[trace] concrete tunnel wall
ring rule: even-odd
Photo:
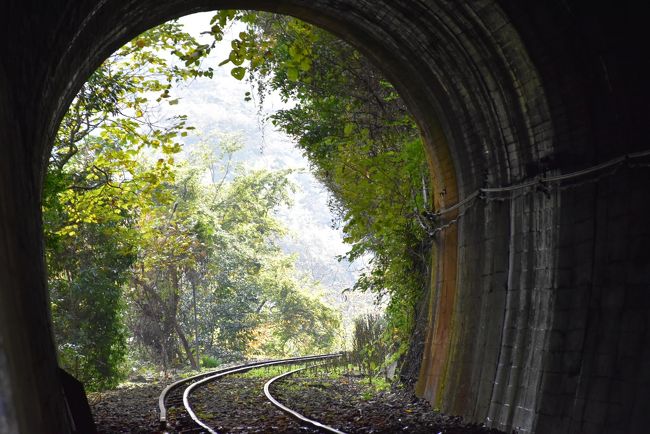
[[[67,432],[69,428],[55,376],[55,359],[44,274],[39,199],[44,167],[55,130],[74,94],[93,69],[113,51],[143,30],[175,17],[202,10],[237,7],[275,11],[297,16],[338,34],[371,58],[395,84],[422,128],[431,162],[436,208],[450,207],[482,187],[497,187],[586,168],[623,154],[650,149],[644,128],[648,126],[648,96],[641,34],[646,17],[640,7],[624,4],[613,7],[583,1],[293,0],[108,0],[32,2],[9,1],[0,17],[0,142],[4,151],[0,163],[0,362],[0,432]],[[444,215],[439,224],[453,223],[436,235],[437,256],[424,333],[426,337],[416,390],[439,409],[508,431],[551,433],[641,432],[650,409],[650,252],[649,169],[624,167],[595,182],[588,176],[573,188],[529,189],[508,200],[479,200]]]

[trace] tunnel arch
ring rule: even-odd
[[[292,1],[277,2],[271,8],[266,1],[201,1],[192,2],[146,3],[124,3],[121,10],[111,8],[108,2],[90,16],[109,26],[104,33],[88,20],[72,39],[94,49],[90,55],[69,45],[65,53],[71,56],[86,56],[81,60],[60,58],[60,67],[78,65],[71,73],[77,80],[67,83],[66,96],[55,112],[59,118],[87,75],[117,48],[150,27],[191,12],[233,7],[261,10],[291,15],[322,27],[351,43],[372,61],[394,84],[420,126],[431,165],[436,209],[452,206],[481,186],[506,185],[529,177],[526,168],[552,152],[551,121],[539,77],[515,29],[496,2],[486,2],[478,6],[425,3],[412,4],[407,8],[400,4],[350,2],[345,8],[343,3]],[[459,267],[459,260],[469,253],[481,262],[480,267],[506,270],[508,257],[509,210],[500,203],[462,216],[467,220],[440,233],[437,244],[437,277],[430,300],[433,308],[417,388],[418,392],[441,409],[481,421],[494,419],[494,426],[511,429],[513,413],[493,403],[503,392],[492,387],[498,365],[506,366],[511,360],[499,361],[504,318],[502,314],[490,319],[488,334],[489,350],[473,351],[467,343],[482,327],[477,321],[468,321],[468,311],[485,308],[505,310],[506,297],[484,297],[485,282],[470,272],[475,267]],[[527,406],[530,414],[516,424],[533,428],[535,403]],[[524,380],[533,388],[540,386],[540,371]],[[485,255],[483,240],[492,238],[489,255]],[[452,221],[459,216],[456,212],[443,217]],[[509,377],[508,367],[504,367],[498,374]],[[102,17],[105,9],[116,18]],[[404,24],[410,20],[415,22],[409,29]],[[477,365],[487,366],[477,371],[472,368]],[[529,336],[520,334],[517,338],[527,340]],[[481,224],[488,218],[490,225]]]
[[[71,56],[85,55],[83,60],[60,58],[60,67],[78,65],[72,73],[76,80],[68,83],[67,94],[55,113],[60,117],[86,76],[117,48],[153,25],[192,12],[232,7],[270,11],[295,16],[324,28],[351,43],[374,62],[396,86],[423,132],[432,170],[436,208],[450,207],[480,186],[509,184],[528,177],[526,167],[553,152],[549,142],[551,121],[539,77],[517,33],[497,3],[487,2],[478,6],[422,3],[409,5],[351,2],[341,16],[343,4],[331,5],[326,2],[287,1],[275,3],[272,8],[266,1],[202,1],[193,2],[145,3],[124,3],[121,11],[107,3],[94,12],[72,40],[97,50],[88,54],[69,45],[65,53]],[[467,322],[467,309],[505,309],[505,298],[479,296],[486,285],[461,266],[458,260],[471,249],[483,268],[496,266],[486,262],[501,261],[500,268],[505,269],[508,256],[508,211],[500,204],[467,214],[467,226],[481,229],[463,230],[463,224],[445,230],[438,238],[438,277],[431,300],[436,312],[429,318],[432,328],[426,338],[424,356],[417,388],[420,394],[444,410],[482,421],[488,418],[488,404],[498,392],[492,386],[500,356],[497,332],[502,331],[504,318],[493,318],[488,330],[492,344],[490,351],[474,352],[464,342],[481,328],[476,321]],[[512,412],[502,412],[493,406],[490,414],[498,427],[512,427]],[[477,245],[498,229],[502,235],[493,239],[489,259]],[[541,378],[539,371],[535,379],[525,378],[532,387],[537,388]],[[92,22],[97,19],[109,26],[104,33]],[[488,367],[474,373],[469,366],[484,364]],[[458,364],[465,365],[453,375],[448,374]],[[532,426],[533,417],[518,425]],[[458,212],[444,217],[450,221],[458,217]],[[416,21],[411,28],[404,26],[410,20]],[[476,394],[484,394],[480,405]],[[490,226],[480,223],[491,218]],[[117,18],[102,17],[105,12]]]
[[[2,221],[19,229],[19,235],[8,235],[0,253],[0,276],[6,277],[3,313],[16,309],[2,324],[22,328],[17,338],[2,333],[0,343],[10,356],[0,356],[0,372],[8,372],[14,390],[25,387],[22,403],[0,395],[16,425],[35,432],[64,432],[63,409],[38,390],[37,382],[53,392],[57,382],[47,379],[54,367],[42,260],[16,261],[15,252],[43,256],[39,222],[25,216],[38,215],[39,191],[52,139],[69,103],[90,73],[117,48],[144,30],[172,18],[200,11],[228,8],[263,10],[290,15],[318,25],[358,47],[395,85],[422,129],[431,165],[436,209],[452,207],[438,222],[452,224],[437,235],[436,275],[428,300],[428,313],[422,324],[425,342],[416,390],[436,407],[510,432],[600,432],[613,426],[635,429],[649,404],[637,404],[650,394],[641,379],[650,372],[647,355],[627,362],[617,341],[633,330],[638,344],[648,342],[650,325],[639,320],[620,328],[605,312],[613,312],[617,319],[630,309],[629,300],[638,301],[635,312],[648,312],[648,296],[639,294],[648,280],[643,271],[650,261],[638,244],[631,254],[611,240],[619,236],[624,244],[647,234],[639,223],[650,214],[648,207],[637,209],[621,200],[606,208],[616,197],[642,198],[648,176],[637,173],[568,191],[529,192],[512,200],[478,201],[476,206],[452,209],[480,188],[510,185],[536,178],[588,167],[617,155],[646,148],[641,129],[645,104],[628,89],[641,83],[641,71],[626,75],[624,70],[634,52],[627,29],[633,10],[623,8],[613,15],[609,9],[568,1],[528,2],[485,0],[475,2],[360,0],[99,0],[84,2],[60,0],[37,6],[30,3],[21,9],[20,19],[5,25],[7,61],[0,70],[0,139],[14,145],[0,172],[15,174],[15,179],[1,178]],[[639,367],[636,376],[617,376],[613,373],[622,362]],[[35,288],[31,302],[13,294],[26,287]],[[36,396],[37,418],[22,407]],[[623,409],[626,394],[636,396],[634,404]],[[611,246],[617,248],[618,263],[607,255]],[[607,272],[598,269],[615,263],[620,267]],[[61,424],[46,425],[47,414]],[[605,16],[615,23],[606,31]],[[18,351],[25,339],[35,342]],[[622,136],[619,147],[607,146]]]

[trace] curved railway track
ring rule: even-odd
[[[159,396],[160,426],[161,431],[165,433],[173,432],[186,433],[203,433],[218,434],[216,430],[203,421],[192,408],[191,395],[196,389],[229,375],[245,373],[251,370],[273,366],[294,364],[338,358],[341,354],[331,354],[301,357],[249,363],[235,366],[201,374],[178,381],[167,386]],[[343,434],[342,432],[310,419],[290,409],[273,398],[269,391],[269,387],[273,382],[306,368],[306,367],[287,372],[268,381],[264,387],[264,393],[271,403],[303,425],[320,431]],[[173,412],[176,422],[174,427],[170,426],[169,415]]]
[[[275,397],[273,397],[270,391],[270,386],[276,381],[294,374],[314,366],[309,366],[292,370],[279,375],[266,382],[264,386],[264,392],[268,400],[275,406],[296,420],[303,425],[312,427],[320,431],[337,434],[345,434],[345,433],[332,427],[323,424],[315,420],[307,418],[307,417],[293,410],[279,402]]]

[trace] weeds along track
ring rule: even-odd
[[[178,381],[167,386],[159,396],[160,430],[166,433],[209,433],[218,434],[218,427],[210,426],[210,422],[205,420],[205,414],[214,411],[219,412],[219,404],[217,400],[213,407],[200,411],[195,410],[197,403],[192,395],[198,390],[228,376],[233,376],[257,369],[276,366],[307,363],[338,358],[341,354],[333,354],[317,355],[248,363],[201,374]],[[270,396],[269,400],[277,407],[303,425],[319,431],[334,432],[341,432],[328,427],[319,426],[318,422],[309,420],[305,417],[294,412],[289,413],[289,409]],[[250,419],[257,417],[251,414]],[[298,371],[294,370],[285,375]],[[233,405],[232,401],[226,404]],[[275,377],[271,382],[279,378]]]

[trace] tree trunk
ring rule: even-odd
[[[200,361],[199,338],[198,324],[197,305],[196,284],[194,279],[192,278],[191,283],[193,295],[194,332],[195,355],[196,359],[198,365]]]
[[[194,356],[192,353],[192,349],[188,341],[179,324],[176,322],[175,329],[181,341],[183,347],[186,353],[186,355],[191,365],[192,369],[198,370],[198,365]]]

